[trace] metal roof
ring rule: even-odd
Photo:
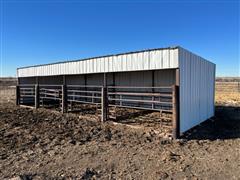
[[[137,71],[149,70],[160,69],[167,69],[178,68],[178,46],[174,47],[150,49],[138,51],[109,55],[95,57],[82,59],[80,60],[66,61],[54,63],[23,67],[17,69],[17,76],[20,77],[48,76],[65,75],[82,74],[101,73],[114,72]]]
[[[158,50],[171,49],[176,49],[180,47],[181,46],[169,46],[171,47],[159,48],[155,48],[140,50],[136,51],[132,51],[123,53],[112,54],[100,56],[96,56],[88,58],[85,58],[73,60],[60,61],[51,63],[41,64],[35,65],[25,66],[17,68],[18,69],[20,69],[32,67],[42,66],[56,64],[62,63],[73,62],[88,60],[92,59],[101,58],[115,56],[130,54],[137,53],[152,51]]]

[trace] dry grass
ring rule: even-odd
[[[222,92],[216,91],[215,96],[215,104],[218,105],[227,105],[236,106],[240,106],[240,93],[238,92]]]

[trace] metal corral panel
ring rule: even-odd
[[[116,55],[107,56],[103,57],[93,58],[83,60],[63,62],[61,63],[50,64],[21,68],[18,69],[17,72],[18,77],[45,76],[62,75],[99,73],[108,72],[112,72],[135,71],[146,70],[163,69],[167,69],[178,68],[178,51],[177,47],[174,48],[156,49],[136,52]]]
[[[215,64],[212,63],[186,50],[182,48],[179,48],[179,55],[180,77],[180,132],[184,132],[206,120],[214,115],[214,101],[215,69]]]

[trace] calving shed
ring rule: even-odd
[[[63,112],[70,111],[73,106],[84,104],[93,104],[100,109],[102,122],[110,118],[110,113],[109,108],[114,107],[142,109],[157,111],[161,114],[164,113],[172,114],[171,118],[174,138],[175,137],[213,116],[214,114],[214,95],[215,73],[215,65],[201,57],[192,53],[181,47],[164,48],[154,49],[111,55],[64,62],[17,68],[18,84],[16,93],[18,105],[25,105],[38,107],[50,105],[58,103]]]

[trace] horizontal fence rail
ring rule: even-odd
[[[39,88],[39,97],[40,101],[49,100],[61,100],[62,98],[62,87],[60,86],[44,86],[40,85]]]
[[[34,105],[35,101],[35,85],[20,85],[22,86],[17,86],[16,89],[16,96],[20,98],[15,99],[18,101],[15,103],[19,104],[28,105]]]
[[[102,93],[101,91],[102,87],[100,86],[85,86],[79,85],[81,86],[73,85],[68,85],[67,87],[66,85],[67,98],[67,102],[83,103],[92,104],[101,104],[101,99]]]
[[[172,87],[134,87],[112,86],[107,88],[107,90],[109,106],[113,106],[124,107],[140,109],[151,110],[159,110],[169,112],[173,111],[172,110]]]
[[[178,124],[178,104],[179,106],[178,97],[178,86],[174,85],[165,87],[143,87],[121,86],[105,86],[64,85],[37,85],[20,85],[16,86],[16,104],[21,105],[34,106],[35,108],[42,107],[53,107],[61,109],[62,112],[66,112],[71,111],[75,108],[81,108],[84,106],[78,106],[81,104],[90,104],[96,106],[96,115],[101,117],[101,121],[105,121],[109,118],[116,117],[116,111],[109,110],[112,106],[116,110],[116,107],[125,108],[131,108],[135,109],[156,111],[160,112],[160,118],[164,118],[161,113],[166,113],[171,115],[171,117],[174,135],[172,136],[176,137],[178,133],[177,134]],[[115,117],[109,114],[115,112]]]
[[[165,87],[144,87],[122,86],[107,86],[105,89],[103,86],[83,85],[35,85],[32,84],[28,85],[21,85],[17,86],[17,93],[19,101],[18,104],[34,104],[39,103],[43,106],[44,104],[56,102],[57,101],[61,106],[66,100],[66,105],[70,103],[83,103],[90,104],[101,105],[104,95],[107,102],[107,106],[111,106],[131,108],[139,109],[152,110],[163,111],[168,112],[172,112],[173,106],[173,87],[169,86]]]
[[[66,112],[74,107],[78,104],[90,104],[95,105],[100,108],[102,119],[103,121],[107,119],[108,115],[108,111],[109,107],[133,108],[134,109],[150,110],[162,112],[173,113],[174,107],[175,86],[157,87],[144,87],[122,86],[111,86],[103,87],[105,86],[81,85],[18,85],[16,93],[17,91],[18,100],[17,104],[28,105],[34,105],[36,109],[40,106],[59,106],[62,112]]]

